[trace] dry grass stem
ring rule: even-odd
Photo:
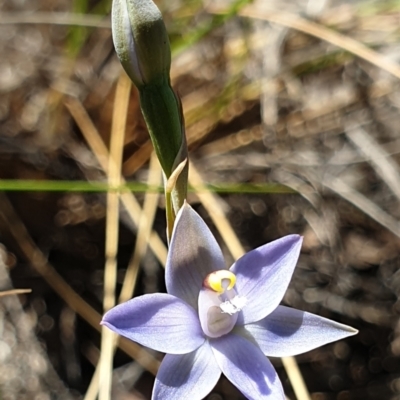
[[[400,65],[388,58],[370,49],[363,44],[347,36],[341,34],[312,21],[303,18],[295,14],[284,12],[267,11],[257,6],[250,6],[240,10],[239,15],[252,18],[265,20],[285,26],[289,28],[294,29],[318,38],[341,48],[365,60],[400,79]],[[216,10],[212,12],[218,12]]]
[[[150,140],[147,140],[143,145],[124,162],[123,167],[123,173],[127,175],[132,175],[148,161],[153,150],[153,146]]]
[[[143,208],[139,221],[137,237],[133,255],[128,265],[125,276],[119,299],[119,303],[125,302],[131,298],[133,294],[141,261],[146,253],[152,227],[157,209],[158,202],[160,197],[159,193],[153,193],[147,192],[144,199]],[[148,181],[148,185],[151,187],[160,185],[162,182],[162,175],[159,162],[154,152],[153,153],[150,162]]]
[[[305,385],[303,377],[296,361],[294,357],[284,357],[281,359],[285,369],[288,374],[291,383],[297,399],[300,400],[311,400],[311,397]]]
[[[322,183],[326,187],[337,193],[339,195],[362,211],[397,236],[400,237],[400,223],[363,195],[349,186],[341,179],[333,176],[326,175]]]
[[[152,226],[157,208],[159,198],[159,194],[147,192],[145,196],[142,213],[139,222],[136,242],[133,255],[128,265],[118,301],[120,303],[127,301],[132,297],[136,284],[140,263],[146,252]],[[154,152],[150,161],[148,184],[150,186],[156,186],[161,184],[161,171],[159,162]],[[98,363],[88,389],[83,400],[95,400],[98,394],[99,386],[99,382],[100,370]],[[119,338],[116,334],[113,337],[113,351],[115,351]]]
[[[79,296],[47,260],[45,256],[36,245],[8,199],[4,194],[0,194],[0,217],[4,225],[15,239],[19,246],[25,258],[32,266],[35,270],[64,301],[67,305],[79,315],[91,326],[96,330],[100,332],[101,328],[100,326],[101,316],[98,312]],[[150,354],[135,343],[125,339],[120,341],[119,346],[122,350],[139,363],[147,370],[155,374],[158,368],[158,361]]]
[[[13,290],[0,291],[0,297],[2,297],[14,295],[25,294],[30,293],[33,291],[30,289],[11,289]]]
[[[131,87],[131,82],[124,72],[122,73],[118,81],[116,90],[113,111],[108,170],[108,182],[111,188],[120,187],[121,181],[122,154],[123,152],[126,123]],[[105,313],[115,305],[115,290],[117,275],[117,262],[119,227],[119,193],[112,189],[107,194],[106,230],[105,257],[103,308]],[[99,381],[100,385],[99,392],[99,400],[111,400],[112,377],[115,333],[103,325],[101,332],[101,347]]]
[[[388,186],[396,196],[399,201],[400,199],[400,170],[398,165],[393,161],[389,155],[380,144],[373,139],[373,137],[360,127],[351,128],[349,127],[346,131],[347,136],[366,158],[367,160],[381,178]]]
[[[77,14],[69,13],[41,12],[29,13],[9,12],[11,13],[3,13],[0,17],[0,25],[21,24],[43,24],[58,25],[77,26],[99,28],[110,29],[111,25],[109,20],[105,20],[103,16]]]
[[[201,177],[196,167],[192,164],[190,164],[189,173],[189,181],[190,185],[195,187],[199,190],[196,194],[202,204],[209,214],[211,218],[221,235],[224,242],[231,253],[234,259],[240,258],[245,252],[231,225],[226,217],[224,212],[220,205],[217,195],[207,190]]]
[[[70,98],[65,102],[66,106],[82,132],[82,133],[93,152],[102,169],[106,172],[108,168],[107,162],[108,158],[108,151],[101,138],[99,133],[90,118],[82,104],[76,99]],[[132,220],[136,226],[139,224],[139,220],[141,213],[141,207],[133,194],[124,192],[120,196],[121,201]],[[148,245],[162,265],[164,265],[167,257],[167,249],[158,234],[154,231],[152,231]],[[125,180],[121,178],[121,184],[126,184]]]

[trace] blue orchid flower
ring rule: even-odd
[[[221,249],[204,221],[189,205],[185,204],[179,211],[171,241],[166,267],[166,280],[167,294],[160,293],[143,295],[113,308],[105,314],[102,323],[115,332],[143,345],[166,354],[158,371],[152,395],[152,400],[199,400],[207,396],[216,384],[222,373],[249,399],[281,400],[285,398],[282,386],[276,371],[266,356],[279,357],[292,356],[309,351],[325,344],[356,334],[357,330],[350,327],[313,314],[279,305],[288,286],[299,256],[302,240],[299,235],[289,235],[253,250],[246,254],[233,264],[230,269],[226,268]]]

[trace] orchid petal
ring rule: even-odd
[[[202,345],[205,339],[198,318],[197,313],[189,306],[181,300],[171,295],[158,293],[140,296],[113,308],[104,315],[102,324],[117,333],[131,340],[158,351],[173,354],[182,354],[190,352]]]
[[[246,325],[242,328],[244,332],[244,337],[250,337],[256,341],[266,356],[279,357],[294,356],[309,351],[326,344],[335,341],[357,334],[357,330],[346,325],[309,313],[283,306],[279,306],[275,311],[262,320],[251,324]]]
[[[288,235],[249,252],[234,263],[230,270],[236,275],[237,279],[235,287],[238,295],[247,299],[247,306],[243,308],[242,312],[238,320],[238,324],[244,324],[259,321],[268,315],[278,306],[286,291],[290,281],[299,256],[302,242],[302,238],[297,235]]]
[[[180,210],[177,216],[168,254],[166,266],[166,285],[168,293],[180,298],[197,310],[199,293],[202,287],[203,281],[208,274],[217,270],[226,269],[225,264],[221,250],[211,232],[203,220],[189,205],[185,203]]]
[[[223,337],[216,339],[210,341],[216,360],[224,375],[250,400],[281,400],[285,398],[282,386],[278,376],[270,361],[265,357],[257,346],[244,338],[233,334],[230,334]]]
[[[152,399],[156,400],[180,400],[185,399],[196,400],[200,400],[207,396],[216,384],[221,374],[221,372],[216,362],[212,351],[208,342],[206,342],[192,353],[181,355],[166,355],[162,362],[157,375],[153,392]]]

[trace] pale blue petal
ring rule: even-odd
[[[181,300],[169,294],[164,294],[159,293],[140,296],[113,308],[105,314],[101,323],[117,333],[131,340],[158,351],[167,353],[178,354],[182,354],[190,352],[196,349],[203,344],[205,339],[198,318],[197,313],[189,306]]]
[[[245,337],[250,337],[257,342],[264,354],[268,356],[279,357],[294,356],[309,351],[326,344],[335,341],[357,334],[357,330],[349,326],[306,312],[282,306],[279,306],[275,311],[262,320],[251,324],[245,325],[242,329]]]
[[[300,251],[302,242],[302,238],[297,235],[289,235],[251,251],[238,260],[230,269],[237,276],[236,289],[238,295],[247,299],[247,303],[239,316],[238,324],[244,324],[258,321],[262,319],[272,312],[280,303],[286,291],[296,265]]]
[[[202,287],[203,281],[208,274],[214,271],[226,268],[221,250],[211,232],[203,220],[190,206],[185,203],[180,210],[177,216],[168,254],[166,266],[166,285],[168,293],[180,298],[197,310],[199,293]]]
[[[220,369],[217,364],[207,341],[202,346],[195,351],[184,355],[173,355],[167,354],[164,358],[158,372],[153,390],[152,400],[200,400],[207,396],[216,384],[221,374]]]
[[[210,340],[211,345],[217,362],[223,373],[243,394],[248,400],[283,400],[285,398],[282,386],[278,376],[270,361],[266,358],[258,347],[244,338],[234,334],[230,334],[220,338]]]

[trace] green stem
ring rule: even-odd
[[[170,192],[165,192],[166,207],[166,211],[167,231],[167,235],[168,243],[170,242],[172,235],[174,225],[175,221],[175,213],[173,208],[172,197]]]

